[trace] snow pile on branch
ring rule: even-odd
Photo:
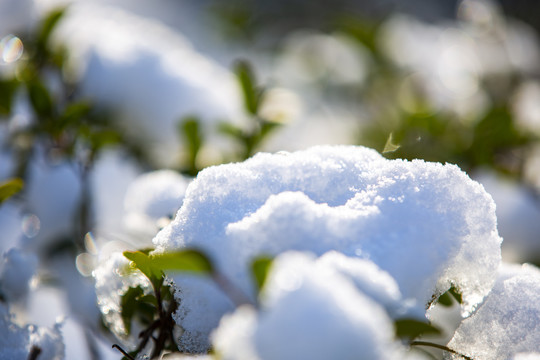
[[[484,302],[472,316],[462,322],[448,346],[477,360],[490,359],[508,359],[519,353],[540,352],[540,269],[530,265],[513,265],[503,264],[499,270],[497,280],[491,292],[486,298]],[[526,359],[539,357],[519,355],[514,359]]]
[[[334,258],[325,260],[316,260],[314,256],[301,253],[287,252],[276,259],[261,298],[262,306],[260,313],[248,306],[240,307],[234,314],[224,316],[219,327],[213,334],[214,348],[223,359],[240,360],[245,359],[284,360],[305,358],[315,360],[332,359],[356,359],[360,353],[364,359],[403,359],[405,355],[403,347],[395,341],[392,321],[382,307],[361,291],[376,292],[392,288],[396,285],[389,276],[380,283],[364,284],[360,289],[336,268],[340,266],[333,260],[348,260],[342,255],[329,253],[323,257]],[[350,259],[350,265],[356,260],[359,267],[370,268],[376,265],[360,259]],[[379,280],[384,278],[384,274],[375,274]]]
[[[491,289],[500,260],[500,239],[496,229],[495,207],[491,198],[478,183],[474,182],[456,166],[420,161],[387,160],[371,149],[349,146],[321,146],[293,153],[259,154],[242,163],[217,166],[203,170],[187,189],[183,205],[173,222],[159,233],[154,240],[160,251],[187,248],[200,248],[211,257],[219,271],[233,281],[235,285],[253,297],[255,293],[248,269],[251,262],[258,255],[276,255],[289,250],[308,251],[318,256],[335,249],[347,256],[370,260],[394,279],[403,298],[412,303],[418,312],[423,312],[432,299],[454,285],[463,293],[464,312],[470,312]],[[174,277],[180,307],[175,320],[185,330],[178,344],[188,351],[204,351],[208,345],[207,337],[224,313],[234,309],[228,298],[208,279],[182,275]]]

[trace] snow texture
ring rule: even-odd
[[[225,316],[213,336],[215,350],[227,360],[242,360],[253,359],[270,360],[274,359],[287,360],[304,358],[314,360],[335,358],[340,359],[356,359],[360,353],[363,359],[403,359],[403,350],[394,340],[392,322],[382,307],[359,291],[352,281],[334,269],[331,261],[316,261],[315,256],[294,252],[290,252],[281,255],[275,260],[266,286],[262,295],[262,308],[258,314],[252,307],[241,307],[232,315]]]
[[[368,259],[394,278],[404,299],[414,299],[417,312],[424,311],[433,296],[442,293],[454,284],[463,292],[464,312],[471,311],[491,289],[500,260],[500,238],[497,233],[494,203],[482,186],[472,180],[456,166],[420,161],[387,160],[370,148],[347,146],[321,146],[293,153],[261,153],[242,163],[217,166],[203,170],[187,189],[185,200],[174,221],[157,235],[154,241],[160,251],[185,248],[198,248],[209,254],[219,271],[229,278],[246,293],[254,296],[253,282],[247,270],[252,260],[259,255],[277,255],[287,250],[308,251],[318,256],[335,249],[348,256]],[[190,351],[204,351],[208,345],[205,338],[225,312],[234,309],[225,296],[207,279],[177,275],[175,279],[180,307],[175,321],[186,330],[178,343]]]
[[[449,347],[477,360],[490,359],[509,359],[518,353],[535,352],[540,352],[540,270],[532,265],[517,265],[504,263],[499,270],[497,280],[491,292],[486,298],[484,302],[472,316],[464,320],[449,343]]]

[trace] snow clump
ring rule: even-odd
[[[392,321],[382,307],[359,290],[352,281],[334,268],[338,264],[332,260],[318,260],[312,255],[294,252],[287,252],[276,258],[262,294],[260,312],[246,305],[238,309],[234,314],[224,316],[219,327],[213,334],[213,342],[217,353],[225,359],[232,360],[262,359],[266,360],[277,359],[284,360],[306,358],[314,360],[335,358],[344,359],[355,359],[360,353],[364,359],[403,359],[405,355],[403,347],[394,341]],[[388,277],[387,281],[380,284],[364,284],[366,290],[381,290],[375,288],[387,285],[392,286],[392,279]],[[356,259],[363,265],[365,260]],[[340,255],[328,254],[332,258]],[[378,273],[380,279],[385,276]]]
[[[261,255],[275,256],[288,250],[307,251],[319,256],[331,250],[339,251],[346,256],[369,260],[394,279],[402,296],[422,315],[433,298],[455,285],[463,293],[463,313],[469,313],[491,289],[500,260],[501,238],[497,234],[494,202],[481,185],[473,181],[456,166],[421,161],[387,160],[374,150],[351,146],[321,146],[293,153],[261,153],[242,163],[223,165],[204,169],[189,186],[182,206],[173,222],[162,230],[154,239],[158,252],[197,247],[209,255],[217,270],[254,299],[255,291],[248,269],[254,258]],[[224,314],[234,309],[233,304],[210,279],[181,274],[174,277],[179,308],[175,320],[185,330],[178,342],[182,351],[203,352],[208,348],[208,336]]]
[[[540,270],[534,266],[528,265],[503,264],[499,270],[497,280],[491,292],[486,298],[484,302],[472,316],[464,320],[458,328],[448,346],[477,360],[490,359],[508,359],[512,358],[519,359],[539,358],[533,357],[516,356],[520,353],[540,352]]]

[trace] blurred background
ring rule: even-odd
[[[319,144],[352,144],[372,147],[390,158],[422,159],[458,165],[474,179],[482,183],[495,200],[505,262],[540,262],[540,5],[533,1],[442,0],[380,1],[344,0],[330,1],[188,0],[112,0],[108,1],[0,0],[0,253],[0,295],[21,324],[30,323],[50,328],[62,316],[67,359],[119,359],[119,353],[111,350],[98,307],[93,272],[111,251],[152,246],[151,239],[180,207],[187,184],[203,167],[245,159],[259,151],[293,151]]]

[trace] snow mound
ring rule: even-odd
[[[503,264],[499,270],[497,280],[491,292],[486,298],[484,302],[472,316],[462,322],[448,346],[477,360],[488,359],[509,359],[520,353],[535,352],[540,352],[540,270],[532,265],[517,265]],[[526,358],[520,355],[514,359]]]
[[[222,320],[220,326],[213,334],[213,340],[216,351],[223,359],[240,360],[246,359],[283,360],[307,358],[313,360],[334,358],[339,359],[354,359],[361,353],[363,359],[403,359],[403,353],[398,357],[398,350],[404,351],[394,340],[392,322],[382,307],[364,295],[348,280],[338,272],[333,271],[330,261],[317,262],[315,257],[301,253],[289,252],[278,257],[274,263],[262,297],[262,309],[258,312],[249,306],[241,307],[233,314],[225,316]]]
[[[287,250],[308,251],[319,256],[331,250],[339,251],[345,255],[370,260],[394,279],[404,299],[414,299],[418,312],[423,312],[434,296],[444,292],[453,284],[463,292],[464,312],[470,312],[491,289],[500,260],[500,238],[497,233],[494,202],[481,185],[473,181],[456,166],[420,161],[387,160],[373,150],[355,146],[321,146],[293,153],[261,153],[242,163],[223,165],[204,169],[187,189],[183,205],[173,222],[162,230],[154,239],[159,251],[187,248],[198,248],[210,255],[219,271],[229,278],[245,292],[254,296],[253,283],[248,271],[251,260],[262,254],[275,256]],[[181,343],[194,343],[188,350],[205,351],[207,330],[216,326],[223,313],[232,309],[225,296],[207,280],[175,275],[180,306],[176,321],[185,329]]]

